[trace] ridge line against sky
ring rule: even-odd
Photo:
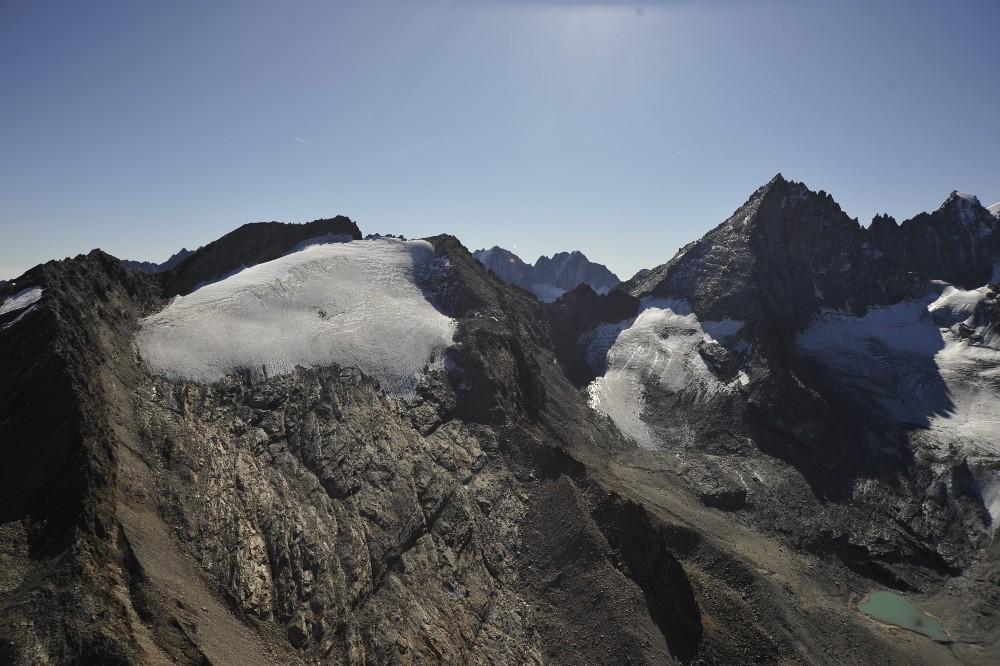
[[[0,4],[0,82],[8,102],[0,107],[0,276],[12,278],[39,262],[100,248],[122,258],[161,261],[182,247],[198,247],[247,222],[271,219],[300,222],[345,213],[365,231],[418,237],[451,232],[470,249],[500,245],[529,258],[577,249],[623,277],[668,260],[678,248],[718,225],[776,172],[827,192],[864,225],[882,211],[900,220],[937,208],[953,189],[976,194],[985,206],[1000,200],[1000,85],[1000,3],[987,0],[827,3],[810,0],[619,2],[540,1],[309,3],[33,3],[17,0]]]

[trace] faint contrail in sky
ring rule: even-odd
[[[293,137],[295,140],[304,144],[312,146],[313,144],[305,140],[298,137]]]

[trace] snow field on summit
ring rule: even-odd
[[[272,376],[292,372],[296,366],[308,367],[335,364],[357,368],[377,380],[385,391],[403,396],[411,395],[424,368],[450,346],[457,323],[434,308],[418,284],[433,269],[434,251],[430,242],[383,239],[314,245],[244,270],[174,299],[165,309],[142,320],[137,342],[139,353],[152,372],[173,378],[209,383],[238,372]]]

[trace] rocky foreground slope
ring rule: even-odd
[[[611,664],[629,663],[890,664],[993,663],[997,657],[998,553],[979,480],[989,460],[969,461],[961,440],[929,457],[926,424],[887,422],[883,410],[860,411],[819,359],[800,352],[801,335],[827,310],[858,316],[935,289],[931,277],[974,288],[996,250],[997,233],[971,200],[951,201],[928,219],[863,231],[826,196],[779,178],[760,190],[724,225],[622,290],[600,296],[584,285],[548,306],[490,273],[452,236],[431,237],[425,269],[399,272],[455,330],[443,359],[428,358],[413,391],[393,392],[325,346],[327,358],[270,372],[235,369],[211,381],[153,369],[137,341],[155,318],[210,284],[228,300],[260,288],[269,327],[282,284],[297,318],[314,309],[318,329],[336,337],[360,310],[335,281],[312,296],[270,268],[259,281],[225,293],[226,276],[246,265],[268,266],[316,240],[347,243],[329,261],[369,242],[346,217],[300,225],[246,225],[157,276],[131,272],[102,251],[37,267],[0,290],[0,363],[0,438],[7,461],[0,472],[0,663],[348,663]],[[947,623],[950,645],[878,623],[855,610],[862,594],[885,586],[906,592]],[[988,286],[953,333],[987,349],[998,312],[995,290]],[[401,286],[373,283],[371,293],[398,294]],[[969,299],[950,299],[946,315],[954,318]],[[210,350],[216,342],[197,335],[191,344]],[[875,233],[898,234],[881,246]],[[259,325],[248,308],[245,325]]]

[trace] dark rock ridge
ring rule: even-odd
[[[487,250],[481,249],[473,253],[477,260],[505,281],[531,291],[542,301],[549,302],[582,284],[587,284],[598,293],[606,293],[618,285],[621,280],[603,265],[589,261],[585,255],[578,251],[557,253],[551,257],[542,256],[532,265],[527,264],[516,255],[506,249],[495,246]]]
[[[174,268],[161,274],[168,294],[187,294],[201,284],[212,281],[248,266],[272,260],[287,253],[303,242],[322,237],[343,237],[356,240],[363,238],[356,224],[347,217],[339,216],[333,218],[316,220],[305,224],[288,224],[276,222],[263,222],[247,224],[200,248]]]
[[[161,263],[157,263],[146,261],[122,260],[122,265],[128,270],[137,271],[149,274],[161,273],[170,270],[174,268],[194,253],[193,251],[183,248],[172,255],[165,261]]]

